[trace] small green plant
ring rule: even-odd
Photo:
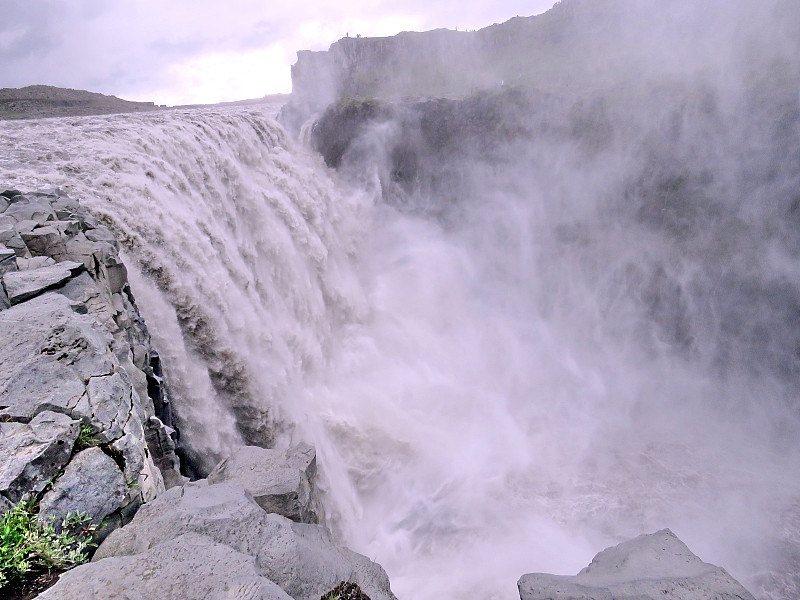
[[[98,446],[100,442],[94,437],[94,430],[92,426],[87,424],[82,425],[78,436],[75,443],[75,449],[78,451],[92,447]]]
[[[68,514],[57,532],[52,519],[44,523],[38,520],[31,503],[21,502],[0,517],[0,588],[13,581],[23,581],[45,570],[53,569],[65,570],[86,562],[88,558],[88,549],[93,545],[93,535],[95,528],[85,513]]]

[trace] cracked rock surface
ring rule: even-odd
[[[314,448],[307,444],[299,444],[285,451],[249,446],[241,447],[230,457],[219,464],[209,475],[208,480],[210,484],[225,482],[231,482],[242,486],[265,511],[281,514],[294,521],[309,523],[318,523],[321,512],[317,505],[313,488],[313,483],[316,472],[316,456]]]
[[[127,521],[138,506],[164,492],[167,487],[183,483],[171,430],[161,420],[170,416],[156,410],[151,393],[165,394],[164,390],[147,386],[159,357],[150,346],[149,334],[135,307],[114,234],[58,189],[26,194],[9,189],[4,191],[0,224],[0,508],[7,508],[24,499],[40,500],[41,511],[61,519],[67,512],[86,511],[105,534]]]
[[[0,493],[8,500],[14,503],[18,502],[31,492],[40,493],[69,461],[73,445],[79,433],[79,423],[66,415],[44,410],[28,423],[0,422],[0,484]]]

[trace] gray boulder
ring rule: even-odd
[[[0,423],[0,494],[15,503],[23,499],[28,493],[40,493],[69,461],[73,447],[79,432],[79,422],[65,415],[45,410],[28,424],[18,423]]]
[[[752,595],[722,568],[703,562],[667,528],[655,533],[638,537],[602,551],[577,576],[558,576],[547,574],[526,574],[517,582],[521,600],[754,600]]]
[[[266,512],[279,514],[296,522],[319,523],[317,505],[313,492],[313,479],[316,473],[316,460],[314,448],[307,444],[300,444],[285,451],[249,446],[240,448],[230,457],[219,464],[208,476],[209,483],[213,484],[227,481],[241,485]]]
[[[41,200],[27,202],[23,201],[16,201],[16,198],[11,205],[4,211],[3,215],[14,218],[17,222],[26,221],[34,221],[39,224],[43,224],[56,219],[56,215],[51,206],[48,202]]]
[[[30,254],[20,235],[15,230],[9,235],[4,235],[0,237],[0,241],[5,244],[5,246],[14,251],[17,257],[29,257]]]
[[[105,600],[113,597],[122,600],[159,600],[170,599],[193,600],[291,600],[279,586],[260,575],[255,559],[200,535],[189,533],[159,545],[140,555],[109,558],[78,567],[62,575],[57,584],[38,596],[38,600]]]
[[[17,270],[16,258],[16,254],[13,249],[11,249],[0,243],[0,276],[8,272]]]
[[[82,263],[67,261],[55,265],[29,270],[6,273],[3,277],[3,282],[10,302],[12,306],[37,296],[48,290],[63,284],[85,267]]]
[[[122,437],[124,428],[132,408],[131,387],[125,381],[119,372],[110,374],[91,377],[86,387],[87,393],[77,405],[74,412],[85,420],[90,421],[95,429],[95,435],[106,442],[112,442]]]
[[[43,267],[52,266],[56,264],[56,262],[53,258],[46,256],[32,256],[28,258],[22,257],[16,257],[16,263],[19,271],[23,271],[34,270]]]
[[[20,234],[27,247],[32,254],[39,255],[62,254],[66,252],[65,240],[60,231],[55,227],[51,225],[36,228],[31,231]]]
[[[0,406],[4,407],[0,412],[0,417],[26,423],[43,411],[52,411],[70,415],[86,392],[85,385],[75,371],[57,361],[41,360],[31,362],[8,378],[5,385],[0,386]]]
[[[255,557],[260,574],[275,582],[295,600],[315,600],[342,581],[357,583],[372,600],[394,600],[388,578],[382,568],[365,557],[334,544],[327,529],[318,525],[295,523],[279,515],[266,513],[241,486],[225,483],[210,485],[191,484],[171,489],[140,509],[130,524],[113,532],[99,548],[92,560],[101,561],[110,557],[140,554],[167,541],[189,533],[201,534],[246,555]]]
[[[89,516],[94,524],[100,524],[104,518],[122,507],[126,498],[127,486],[122,473],[114,461],[99,448],[93,447],[79,452],[69,463],[61,476],[50,491],[45,494],[40,503],[39,517],[46,520],[51,516],[59,523],[70,513],[83,512]]]

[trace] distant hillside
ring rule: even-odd
[[[120,99],[116,97],[85,91],[41,85],[34,85],[21,88],[0,88],[0,119],[17,119],[106,114],[153,110],[158,108],[153,102],[133,102]]]

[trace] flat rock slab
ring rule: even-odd
[[[57,481],[52,489],[44,495],[40,503],[39,513],[41,518],[53,517],[60,522],[69,514],[80,512],[87,514],[94,524],[100,524],[105,517],[123,506],[127,492],[127,486],[123,475],[116,463],[99,448],[95,447],[79,452],[67,466],[63,474]]]
[[[63,414],[46,411],[41,413],[28,424],[18,423],[0,423],[0,493],[15,503],[21,500],[26,493],[31,492],[36,493],[41,492],[69,461],[73,447],[79,432],[79,422]]]
[[[316,600],[343,580],[357,583],[372,600],[396,600],[390,589],[388,577],[380,566],[363,556],[336,545],[327,529],[318,525],[295,523],[279,515],[265,513],[241,486],[225,483],[211,485],[188,484],[180,488],[173,488],[142,507],[129,525],[113,532],[98,549],[93,559],[102,561],[110,557],[139,554],[186,533],[200,534],[256,559],[260,574],[279,585],[286,593],[297,600]]]
[[[249,446],[241,447],[230,457],[217,465],[208,478],[210,484],[228,481],[241,485],[266,512],[279,514],[296,522],[315,523],[319,522],[314,500],[312,496],[312,483],[316,470],[315,449],[307,444],[300,444],[285,451]]]
[[[517,582],[521,600],[753,600],[753,596],[723,569],[704,562],[690,551],[668,528],[652,534],[643,535],[601,552],[577,576],[558,576],[547,574],[526,574]]]
[[[11,200],[12,204],[5,210],[3,214],[13,218],[18,222],[30,220],[40,224],[55,220],[56,216],[51,206],[48,202],[39,200],[25,201],[18,197]]]
[[[12,306],[39,295],[44,292],[65,283],[74,275],[80,272],[84,267],[83,263],[78,263],[70,261],[66,261],[50,266],[42,267],[37,269],[5,273],[2,278],[10,302]]]
[[[92,378],[113,373],[115,369],[114,357],[110,350],[111,336],[100,330],[91,317],[76,312],[76,305],[61,294],[49,292],[0,312],[0,381],[0,420],[9,419],[27,422],[45,409],[72,414],[81,403],[87,405],[86,413],[92,414],[84,383]],[[95,420],[98,430],[103,424]]]
[[[110,558],[78,567],[62,575],[57,584],[38,596],[38,600],[106,600],[113,597],[122,600],[161,600],[170,599],[193,600],[292,600],[280,587],[259,574],[254,558],[235,551],[204,536],[189,533],[166,542],[138,555]]]
[[[18,370],[16,374],[8,380],[5,386],[0,386],[0,418],[22,422],[27,422],[42,412],[47,410],[69,415],[86,393],[86,387],[75,371],[57,361],[42,360],[30,362],[26,368]]]

